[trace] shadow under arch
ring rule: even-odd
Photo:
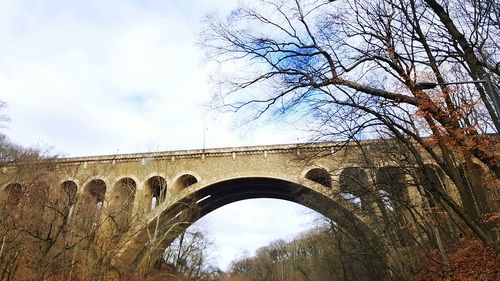
[[[332,181],[330,173],[324,168],[320,167],[316,167],[309,170],[304,176],[306,178],[322,185],[328,188],[332,188]]]
[[[11,183],[4,187],[5,188],[0,189],[0,203],[5,203],[7,207],[8,206],[10,207],[17,206],[20,202],[23,196],[25,189],[21,183]]]
[[[268,177],[244,177],[223,180],[200,187],[164,209],[159,218],[159,224],[164,226],[169,225],[176,225],[175,229],[170,229],[172,234],[159,243],[158,251],[152,256],[159,256],[163,249],[169,245],[176,237],[192,224],[209,213],[228,204],[247,199],[267,198],[287,200],[307,207],[335,221],[341,227],[361,240],[373,243],[378,243],[377,238],[371,228],[352,212],[338,202],[305,183],[296,183],[288,180]],[[148,243],[148,233],[153,233],[154,229],[145,229],[123,250],[117,260],[116,266],[123,272],[129,272],[135,269],[144,259],[146,254],[151,253],[146,250]],[[149,227],[154,227],[157,222],[156,217],[151,220]],[[196,208],[191,208],[194,203]]]

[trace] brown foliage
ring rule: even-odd
[[[469,235],[460,242],[458,248],[454,249],[450,249],[450,264],[447,269],[440,264],[431,261],[436,259],[428,259],[429,263],[426,268],[416,275],[414,279],[416,281],[432,280],[441,281],[455,280],[460,281],[471,281],[475,280],[488,281],[496,281],[500,276],[500,269],[498,265],[500,264],[500,255],[496,253],[492,247],[485,247],[480,240]],[[437,257],[439,253],[435,252],[433,256]]]

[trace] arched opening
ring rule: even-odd
[[[108,209],[109,215],[120,230],[128,225],[128,220],[130,217],[132,212],[136,189],[137,186],[135,181],[130,178],[122,178],[115,184],[112,190],[111,194],[110,203]]]
[[[209,260],[210,264],[224,270],[229,270],[230,262],[240,258],[243,253],[253,253],[260,248],[267,246],[278,239],[281,241],[290,240],[294,237],[302,236],[316,228],[322,227],[326,229],[327,219],[314,211],[299,204],[288,201],[277,199],[260,198],[234,202],[221,207],[211,212],[190,226],[168,246],[162,258],[168,264],[182,273],[184,268],[183,263],[193,264],[192,260],[203,255],[204,259]],[[191,247],[197,248],[192,240],[194,235],[200,233],[205,236],[209,249],[199,253],[190,251]],[[287,280],[285,277],[279,280]]]
[[[405,178],[405,174],[403,170],[398,167],[388,166],[377,169],[376,174],[376,185],[380,195],[385,207],[386,207],[392,211],[398,208],[398,204],[402,204],[408,201],[407,186]]]
[[[322,185],[326,187],[331,188],[332,186],[332,182],[330,174],[324,169],[322,168],[314,168],[310,170],[305,174],[305,178],[306,178]]]
[[[26,188],[25,192],[26,196],[25,205],[23,205],[23,212],[25,212],[24,216],[29,218],[33,218],[40,217],[40,219],[34,219],[31,225],[34,229],[39,229],[44,223],[43,219],[46,215],[50,214],[54,205],[49,195],[50,188],[48,183],[43,180],[35,180],[28,186]]]
[[[454,239],[458,238],[457,230],[452,221],[448,218],[447,213],[440,201],[439,197],[436,197],[433,190],[439,190],[448,193],[451,188],[447,187],[445,183],[446,176],[439,166],[430,164],[424,166],[422,170],[417,170],[417,176],[416,183],[419,187],[423,187],[420,191],[423,206],[425,209],[424,216],[429,216],[429,218],[424,219],[421,225],[423,227],[427,227],[427,231],[424,233],[434,233],[429,238],[436,244],[444,240],[452,244]],[[441,233],[445,233],[444,237]]]
[[[194,176],[189,174],[185,174],[185,175],[180,176],[177,180],[175,185],[178,190],[183,189],[198,182],[198,180]]]
[[[144,202],[145,210],[151,210],[155,208],[160,204],[165,201],[166,197],[167,185],[167,181],[163,177],[155,176],[147,180],[146,184],[145,197]]]
[[[167,208],[158,216],[162,229],[169,229],[169,233],[173,234],[171,239],[165,239],[164,243],[158,247],[158,258],[163,250],[170,242],[190,225],[209,213],[219,208],[234,202],[248,199],[265,198],[287,200],[305,206],[331,219],[348,233],[355,233],[362,240],[367,243],[378,243],[375,234],[364,222],[339,201],[336,201],[312,187],[309,187],[289,181],[280,179],[263,177],[250,177],[224,180],[201,188],[181,199]],[[120,263],[125,267],[130,264],[130,259],[136,259],[146,245],[149,233],[159,226],[156,218],[150,220],[150,229],[143,231],[136,236],[133,243],[120,254]],[[379,246],[375,245],[374,249]]]
[[[444,192],[450,193],[449,188],[445,182],[445,175],[439,166],[429,164],[424,166],[423,169],[417,171],[417,175],[415,181],[416,185],[424,187],[423,194],[422,194],[425,198],[425,202],[431,208],[439,207],[439,198],[435,198],[430,191],[434,189],[440,190]]]
[[[104,203],[106,191],[106,185],[104,181],[100,179],[94,179],[89,182],[85,187],[84,192],[84,197],[82,201],[82,207],[85,211],[80,215],[83,215],[83,218],[86,222],[87,227],[96,228],[99,224],[102,212],[104,207]]]
[[[358,167],[348,167],[343,169],[339,177],[339,183],[341,195],[344,199],[348,200],[357,206],[367,211],[370,206],[372,193],[369,184],[368,174],[362,169]]]
[[[62,182],[60,186],[62,190],[63,197],[62,201],[63,207],[64,212],[69,219],[72,215],[74,210],[74,206],[77,200],[77,193],[78,189],[77,184],[73,181],[69,180],[65,180],[67,181]]]
[[[459,166],[459,172],[462,184],[458,184],[457,188],[460,194],[461,200],[465,209],[470,213],[479,218],[481,216],[490,212],[490,204],[495,210],[498,204],[494,203],[499,196],[497,188],[492,188],[489,190],[483,183],[483,179],[486,178],[486,171],[479,165],[475,163],[465,163]],[[494,199],[492,200],[488,200],[488,196]]]
[[[7,185],[2,193],[2,201],[4,201],[6,206],[13,207],[17,206],[20,202],[23,196],[23,188],[21,184],[19,183],[12,183],[8,185]]]
[[[407,212],[407,208],[409,204],[408,190],[406,180],[406,175],[400,167],[388,166],[377,169],[375,181],[379,196],[376,200],[378,207],[381,212],[383,220],[387,223],[391,222],[394,225],[399,227],[394,232],[394,234],[401,246],[407,246],[411,241],[407,234],[406,225],[406,218],[411,216]]]

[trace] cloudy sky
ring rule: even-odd
[[[90,0],[86,1],[68,0],[0,0],[0,99],[8,104],[4,112],[12,120],[1,130],[15,142],[27,146],[52,147],[52,152],[67,156],[83,156],[160,150],[197,149],[203,146],[203,133],[206,127],[206,147],[224,147],[297,142],[297,133],[280,124],[255,123],[251,126],[234,127],[233,117],[212,112],[205,106],[213,90],[208,81],[208,74],[216,67],[203,60],[203,53],[196,44],[197,33],[202,29],[204,15],[213,12],[226,13],[237,4],[237,0],[189,0],[185,1],[129,0]],[[252,200],[226,206],[208,215],[202,222],[218,246],[217,263],[223,266],[245,249],[250,252],[274,239],[291,236],[305,229],[313,220],[307,209],[286,202],[265,200]]]

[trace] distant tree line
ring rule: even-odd
[[[308,280],[313,281],[354,280],[375,280],[375,277],[380,277],[376,271],[380,271],[381,263],[368,252],[363,250],[363,246],[355,238],[343,233],[339,229],[319,228],[305,233],[289,241],[279,240],[273,242],[267,246],[260,248],[253,257],[247,257],[234,261],[230,267],[228,280],[255,281],[297,281]]]

